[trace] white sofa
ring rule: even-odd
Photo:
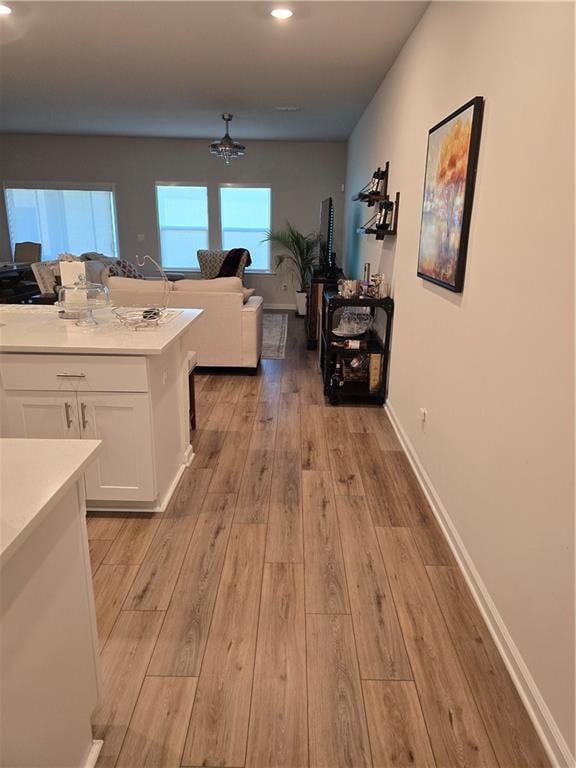
[[[162,281],[154,281],[117,277],[110,277],[106,280],[114,306],[144,307],[161,305],[166,297],[168,306],[174,308],[200,308],[205,311],[191,327],[193,350],[197,353],[199,366],[257,368],[260,359],[262,346],[262,322],[263,300],[261,296],[252,296],[250,290],[243,288],[240,278],[232,277],[203,280],[184,279],[168,284],[165,295]]]

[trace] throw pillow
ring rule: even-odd
[[[119,259],[109,267],[109,276],[126,277],[136,279],[144,279],[144,274],[138,267],[124,259]]]
[[[243,303],[246,303],[251,296],[255,293],[255,288],[247,288],[243,287]]]

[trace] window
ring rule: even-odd
[[[197,249],[207,249],[209,241],[208,230],[208,211],[207,188],[203,186],[189,186],[156,184],[161,260],[163,267],[169,269],[199,269]]]
[[[24,241],[40,242],[42,246],[42,260],[56,259],[59,253],[66,252],[77,254],[93,250],[117,258],[118,250],[113,189],[109,188],[96,190],[88,188],[66,189],[54,186],[38,188],[7,186],[5,190],[5,200],[12,251],[16,243]]]
[[[271,191],[269,187],[256,187],[222,186],[220,190],[220,208],[222,247],[225,251],[237,247],[247,248],[250,252],[252,260],[251,270],[269,271],[270,267],[270,243],[262,242],[271,226]]]

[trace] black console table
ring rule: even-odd
[[[324,394],[328,397],[330,404],[335,405],[346,401],[351,402],[382,405],[386,398],[391,329],[394,309],[394,302],[392,298],[343,298],[332,290],[324,290],[323,302],[320,361],[324,383]],[[386,325],[383,340],[373,328],[358,338],[345,338],[333,333],[336,322],[344,308],[369,308],[372,318],[380,308],[386,315]]]

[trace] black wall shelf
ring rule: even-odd
[[[386,235],[396,236],[397,232],[400,192],[396,193],[393,201],[388,193],[389,163],[388,161],[383,169],[377,168],[368,184],[352,197],[353,201],[363,202],[369,207],[375,207],[376,211],[364,225],[356,230],[358,234],[375,235],[377,240],[383,240]]]

